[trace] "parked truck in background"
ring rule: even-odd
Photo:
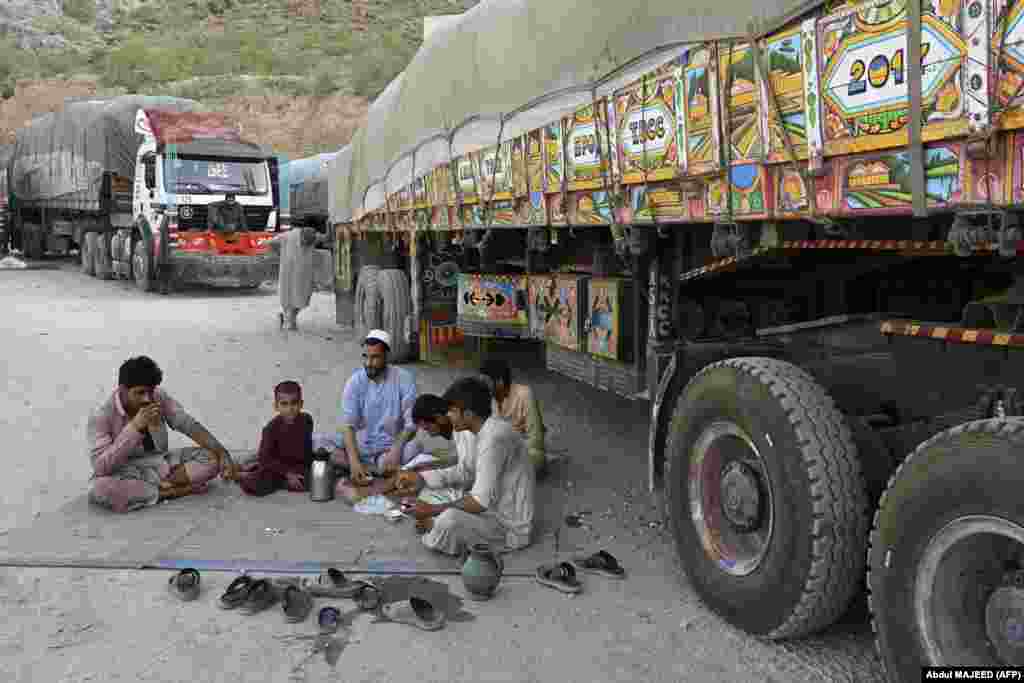
[[[131,279],[144,291],[190,283],[252,288],[276,276],[278,259],[266,244],[276,230],[286,228],[288,217],[279,215],[271,165],[276,160],[269,150],[242,139],[237,126],[221,114],[199,111],[198,103],[176,98],[137,96],[69,101],[63,110],[40,117],[18,132],[8,164],[8,189],[14,230],[26,258],[40,258],[48,253],[65,254],[77,249],[83,272],[102,279]]]
[[[741,38],[720,39],[721,32],[647,46],[640,26],[691,26],[686,7],[649,2],[631,6],[630,22],[599,27],[612,2],[571,9],[591,28],[577,43],[567,31],[558,58],[589,45],[636,43],[665,58],[631,82],[619,77],[601,96],[594,80],[591,100],[547,120],[528,111],[524,133],[504,114],[489,146],[477,144],[471,124],[497,115],[488,101],[443,137],[426,125],[420,141],[402,139],[405,156],[338,170],[337,188],[354,184],[351,221],[339,226],[342,290],[357,325],[381,306],[360,284],[394,272],[411,282],[411,297],[387,329],[420,344],[420,357],[460,336],[534,339],[550,370],[651,405],[648,468],[651,494],[660,489],[681,565],[700,599],[730,623],[760,637],[782,640],[814,634],[842,617],[866,582],[878,650],[891,681],[918,681],[923,666],[1024,666],[1024,233],[1024,1],[982,0],[943,4],[871,0],[833,3],[764,2],[778,15]],[[413,129],[423,110],[410,105],[447,90],[453,55],[470,51],[453,32],[417,56],[417,82],[404,81],[398,104],[371,106],[369,120],[380,130]],[[514,27],[481,13],[467,17],[473,42],[509,41]],[[512,89],[515,73],[532,73],[540,61],[532,50],[527,61],[508,54],[501,81]],[[438,138],[450,154],[421,151]],[[571,10],[553,0],[552,22]],[[370,169],[398,169],[370,182]],[[368,135],[352,143],[373,150]]]

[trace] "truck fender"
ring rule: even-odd
[[[659,469],[658,465],[664,462],[667,425],[672,413],[671,409],[665,410],[664,403],[673,400],[678,391],[676,379],[678,353],[673,353],[666,368],[660,379],[652,401],[652,408],[649,435],[648,476],[649,492],[653,494],[656,488],[657,473]]]

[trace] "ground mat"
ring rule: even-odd
[[[112,514],[89,504],[85,494],[27,527],[13,530],[0,539],[0,565],[176,569],[189,566],[200,570],[299,573],[317,572],[330,565],[346,571],[389,574],[447,573],[460,571],[458,561],[424,549],[410,519],[393,522],[382,516],[360,514],[342,500],[314,503],[304,494],[279,492],[263,498],[244,497],[235,485],[217,481],[207,495],[187,497],[128,514]],[[553,486],[539,486],[535,540],[531,547],[505,556],[506,575],[532,575],[537,565],[552,560],[555,550],[554,534],[561,516],[560,491]]]

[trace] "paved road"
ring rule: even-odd
[[[488,603],[467,603],[477,619],[432,634],[358,617],[348,631],[348,643],[335,670],[309,653],[312,625],[286,626],[277,610],[250,618],[218,611],[213,603],[232,576],[208,573],[204,598],[187,606],[173,602],[164,591],[167,573],[0,568],[0,680],[21,682],[142,680],[279,682],[291,680],[398,681],[780,681],[881,681],[862,609],[821,636],[794,643],[766,644],[732,629],[702,607],[678,572],[657,509],[644,493],[645,405],[630,405],[571,381],[533,371],[529,377],[542,400],[555,447],[571,447],[563,482],[567,509],[592,511],[593,528],[567,530],[566,543],[612,549],[631,571],[627,582],[589,580],[584,596],[566,598],[527,580],[505,580],[500,597]],[[360,358],[352,336],[334,325],[333,298],[320,294],[300,320],[300,333],[277,331],[275,294],[270,290],[248,293],[196,290],[165,297],[141,294],[126,283],[100,282],[83,276],[69,264],[57,270],[0,271],[2,374],[6,381],[0,424],[5,466],[0,482],[0,535],[84,492],[90,472],[83,441],[87,412],[112,389],[119,363],[132,354],[147,353],[163,364],[166,387],[231,448],[254,448],[259,426],[271,413],[271,388],[280,379],[301,379],[318,428],[337,426],[340,389]],[[416,366],[422,390],[441,390],[453,375],[446,370]]]

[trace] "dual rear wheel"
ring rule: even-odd
[[[666,502],[679,557],[696,592],[708,606],[732,624],[752,634],[774,639],[796,638],[819,631],[841,617],[861,588],[867,564],[870,606],[879,652],[892,681],[918,681],[922,665],[1024,666],[1024,448],[1024,419],[982,420],[945,431],[919,446],[893,475],[876,511],[869,552],[868,496],[855,435],[827,393],[806,372],[789,363],[767,358],[734,358],[707,366],[693,377],[676,402],[666,445]]]

